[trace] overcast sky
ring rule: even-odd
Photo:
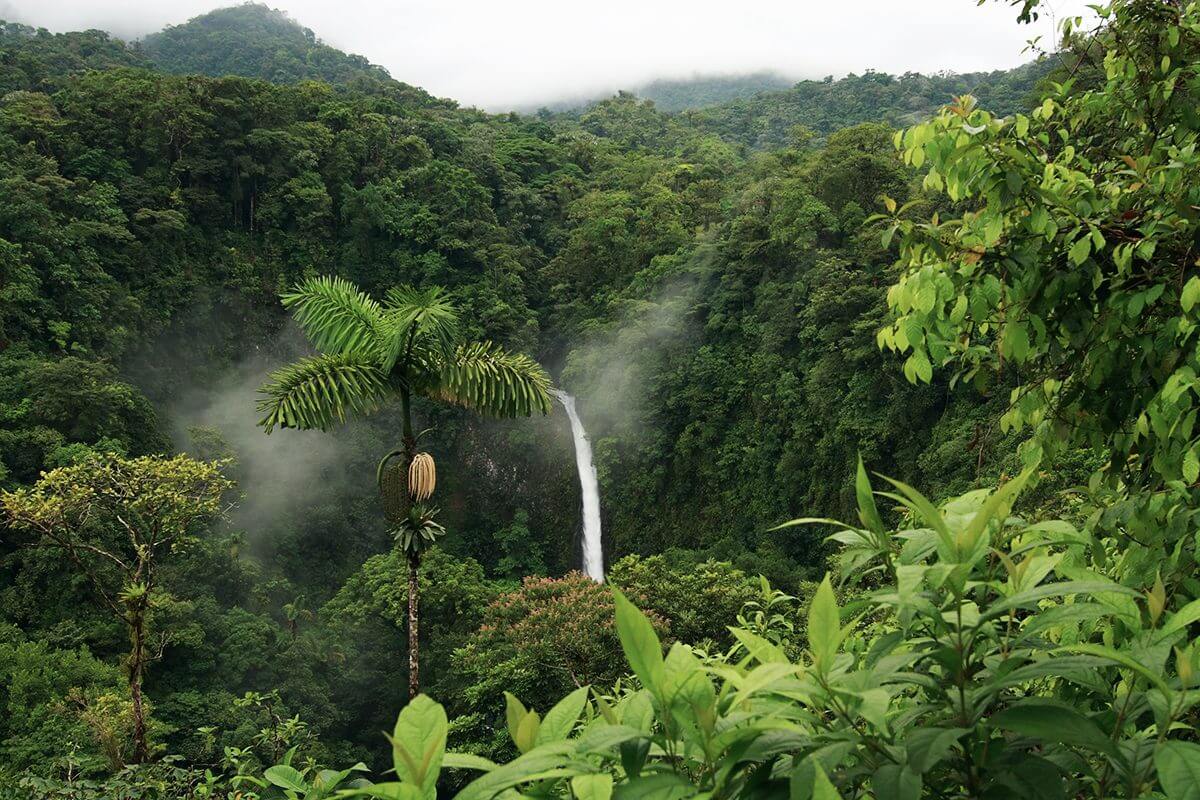
[[[651,78],[773,69],[794,77],[817,78],[873,69],[891,72],[950,70],[960,72],[1013,67],[1030,58],[1022,52],[1027,41],[1040,33],[1049,45],[1055,29],[1048,14],[1035,26],[1019,26],[1009,4],[993,0],[980,7],[968,0],[603,0],[272,0],[267,4],[281,9],[334,47],[361,54],[387,68],[393,77],[463,103],[497,110],[630,87]],[[231,2],[227,0],[0,0],[0,16],[57,31],[99,27],[131,39]],[[1055,18],[1083,12],[1085,0],[1043,0]]]

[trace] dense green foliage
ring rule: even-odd
[[[1054,62],[986,76],[850,76],[671,115],[626,93],[574,113],[489,116],[408,88],[258,5],[214,12],[131,48],[96,32],[54,35],[6,25],[0,46],[0,484],[5,501],[0,555],[0,790],[68,797],[319,797],[364,780],[360,770],[321,771],[362,760],[382,782],[393,718],[397,776],[377,796],[432,798],[440,766],[486,772],[443,774],[439,786],[482,800],[513,786],[541,794],[610,795],[919,796],[1184,796],[1180,776],[1195,768],[1192,626],[1196,619],[1194,310],[1196,7],[1125,0],[1073,43],[1069,80],[1035,89]],[[612,591],[577,574],[578,485],[563,415],[518,423],[479,418],[442,400],[521,413],[546,408],[531,383],[478,364],[502,352],[528,353],[578,398],[599,467]],[[378,506],[375,468],[390,447],[426,428],[420,447],[437,455],[440,542],[417,565],[397,546]],[[170,548],[120,538],[128,517],[85,495],[125,485],[121,503],[162,513],[165,485],[200,468],[215,487],[235,479],[241,494],[205,504]],[[361,410],[377,412],[332,433],[256,429],[254,388],[287,361],[264,400],[274,426],[323,429]],[[899,479],[895,510],[876,507],[858,459]],[[428,694],[405,707],[404,653],[416,644]],[[424,624],[410,643],[403,574],[412,566]],[[855,527],[774,526],[801,515],[845,518],[859,511]],[[458,340],[497,342],[460,371]],[[422,340],[398,374],[404,323]],[[285,304],[322,355],[314,361],[290,323]],[[1061,495],[1100,465],[1086,493]],[[117,479],[135,465],[160,481]],[[70,526],[44,524],[68,506]],[[458,308],[453,340],[443,311]]]
[[[882,122],[895,126],[910,125],[923,119],[961,95],[970,94],[999,117],[1024,109],[1031,101],[1035,87],[1055,66],[1055,61],[1047,57],[1014,70],[979,73],[922,75],[914,72],[896,76],[871,71],[838,79],[804,80],[783,91],[767,92],[683,114],[690,125],[752,147],[784,147],[798,136],[798,127],[824,136],[838,129],[865,122]]]
[[[91,70],[109,69],[123,66],[136,67],[149,67],[148,61],[136,51],[101,31],[72,32],[53,34],[46,30],[0,20],[0,47],[4,55],[0,62],[0,94],[15,91],[53,91],[66,83],[70,77]]]
[[[852,606],[840,608],[828,576],[815,593],[806,616],[807,645],[797,649],[785,630],[770,638],[747,628],[733,629],[736,646],[715,658],[676,642],[665,656],[653,622],[620,593],[614,591],[616,631],[637,685],[613,698],[573,691],[540,716],[509,695],[506,729],[520,756],[500,765],[445,749],[446,720],[432,703],[413,703],[399,715],[393,745],[401,785],[383,783],[358,790],[357,796],[415,798],[417,779],[398,765],[404,754],[437,749],[432,765],[483,772],[456,795],[460,800],[495,797],[512,788],[545,796],[796,797],[802,798],[1037,797],[1041,798],[1191,796],[1200,748],[1188,740],[1199,696],[1193,688],[1197,658],[1187,630],[1200,619],[1200,602],[1194,600],[1169,613],[1162,583],[1143,595],[1106,575],[1116,563],[1103,556],[1111,545],[1059,519],[1030,522],[1009,515],[1032,469],[991,493],[977,490],[938,507],[903,483],[881,494],[902,504],[917,527],[889,532],[882,523],[871,486],[860,467],[857,485],[862,526],[841,529],[843,588],[859,592]]]
[[[360,56],[348,54],[320,42],[313,32],[290,19],[284,12],[253,2],[212,11],[139,40],[138,47],[160,70],[176,74],[196,74],[218,77],[233,75],[258,78],[278,83],[291,83],[307,80],[321,81],[334,84],[373,83],[391,80],[387,71]]]

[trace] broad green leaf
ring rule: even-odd
[[[1188,742],[1176,741],[1167,741],[1157,748],[1154,755],[1154,761],[1159,781],[1168,800],[1200,800],[1200,745]]]
[[[837,790],[830,781],[825,772],[819,764],[814,764],[814,771],[812,800],[842,800],[841,796]]]
[[[448,721],[443,707],[422,693],[409,702],[399,715],[391,738],[394,768],[397,776],[402,782],[410,783],[419,789],[425,798],[433,798],[444,755],[448,729]]]
[[[557,742],[538,747],[514,760],[480,776],[463,788],[454,800],[487,800],[506,790],[522,783],[554,777],[572,777],[583,771],[566,767],[574,748],[571,742]]]
[[[817,667],[823,670],[828,668],[837,652],[841,637],[840,617],[828,572],[815,594],[809,609],[807,632],[810,647]]]
[[[496,763],[477,755],[469,753],[445,752],[443,759],[443,768],[480,770],[486,772],[498,768]]]
[[[952,750],[955,744],[968,730],[964,728],[935,728],[919,727],[908,732],[905,736],[909,767],[918,774],[923,774],[945,758]]]
[[[337,797],[372,797],[381,800],[421,800],[422,795],[419,789],[412,784],[396,782],[386,782],[365,785],[351,791],[338,792]]]
[[[1092,244],[1091,239],[1087,236],[1081,236],[1071,247],[1069,253],[1070,260],[1076,265],[1082,264],[1088,257],[1091,251]]]
[[[516,743],[521,723],[528,713],[528,711],[520,700],[512,694],[505,690],[504,695],[506,703],[506,724],[510,737],[514,743]]]
[[[289,765],[279,764],[267,768],[262,775],[272,784],[282,788],[300,792],[307,792],[307,786],[302,773]]]
[[[589,688],[585,686],[573,691],[561,700],[547,712],[545,717],[541,722],[536,739],[536,744],[543,744],[547,742],[566,739],[572,731],[587,702]]]
[[[896,500],[916,513],[925,523],[929,527],[935,531],[941,544],[948,552],[953,553],[953,537],[941,512],[921,493],[907,484],[884,476],[885,479],[900,491],[899,495],[891,493],[883,493],[886,497]]]
[[[1190,625],[1200,620],[1200,600],[1193,600],[1166,619],[1158,634],[1158,638],[1170,636],[1184,630]]]
[[[873,491],[860,454],[858,458],[855,483],[855,487],[860,519],[864,526],[878,534],[884,534],[885,528],[874,500]]]
[[[628,725],[615,725],[606,724],[589,726],[574,744],[578,752],[582,754],[604,753],[626,742],[647,738],[647,732]]]
[[[1200,476],[1200,460],[1195,449],[1189,449],[1185,454],[1182,465],[1182,474],[1185,480],[1189,483],[1195,483]]]
[[[1001,522],[1009,513],[1013,504],[1036,468],[1032,466],[1022,471],[1018,476],[990,494],[968,524],[962,535],[962,541],[956,543],[962,556],[973,550],[979,538],[985,534],[990,523],[997,521]]]
[[[730,628],[731,633],[753,658],[762,663],[790,663],[786,654],[781,648],[762,637],[752,632],[736,628]]]
[[[521,720],[514,738],[514,742],[521,753],[529,752],[536,746],[540,727],[540,717],[536,712],[530,711]]]
[[[1007,730],[1047,743],[1056,742],[1080,747],[1115,756],[1117,751],[1110,737],[1104,734],[1097,724],[1065,704],[1041,699],[1032,699],[1020,702],[994,715],[990,721],[991,726]]]
[[[625,656],[634,672],[645,687],[655,693],[663,692],[664,672],[662,646],[649,620],[617,589],[613,587],[616,626]]]
[[[877,800],[919,800],[922,792],[922,777],[905,766],[894,764],[887,764],[876,770],[871,780],[871,787]]]
[[[1073,652],[1100,657],[1130,669],[1144,677],[1153,685],[1165,694],[1169,695],[1171,690],[1160,676],[1132,657],[1126,654],[1105,646],[1096,644],[1081,644],[1059,648],[1058,652]]]
[[[613,792],[613,777],[605,772],[600,774],[580,775],[571,779],[571,788],[576,800],[610,800]]]
[[[1180,297],[1180,304],[1182,309],[1186,312],[1190,312],[1200,301],[1200,276],[1193,276],[1185,284]]]
[[[616,787],[614,794],[615,800],[682,800],[698,794],[698,789],[689,781],[671,772],[645,774],[622,783]]]
[[[1110,581],[1084,581],[1060,581],[1044,584],[1018,593],[989,606],[979,619],[984,621],[1000,616],[1011,610],[1023,607],[1035,607],[1039,601],[1050,597],[1112,593],[1134,596],[1140,596],[1137,591]]]

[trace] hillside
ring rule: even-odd
[[[0,21],[0,94],[15,90],[34,91],[54,91],[72,77],[90,70],[100,70],[118,67],[149,67],[149,60],[120,41],[101,31],[54,33],[22,24]]]
[[[649,82],[633,90],[637,96],[653,101],[660,110],[670,112],[702,108],[753,96],[762,92],[785,89],[793,84],[793,80],[775,72],[764,71],[741,75],[715,76],[699,76],[687,79],[662,79]]]
[[[349,54],[321,42],[314,33],[280,11],[258,3],[246,3],[215,10],[143,38],[137,46],[157,68],[172,74],[198,74],[216,77],[231,75],[261,79],[283,84],[307,80],[317,80],[333,84],[372,83],[391,81],[388,71],[359,55]]]
[[[758,148],[785,146],[792,138],[797,125],[823,136],[843,127],[875,121],[897,126],[913,124],[960,95],[970,93],[978,98],[982,106],[1000,115],[1007,115],[1027,106],[1038,82],[1047,76],[1057,64],[1051,59],[1042,59],[1011,70],[980,73],[925,75],[913,72],[898,76],[874,72],[848,76],[837,80],[801,81],[783,91],[764,92],[708,107],[681,113],[688,124],[719,135],[727,140]]]

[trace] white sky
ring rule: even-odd
[[[1032,26],[1017,25],[1013,7],[995,0],[979,7],[971,0],[699,0],[507,0],[267,0],[333,46],[362,55],[387,68],[395,78],[467,104],[498,110],[631,87],[652,78],[772,69],[801,79],[874,69],[889,72],[950,70],[960,72],[1014,67],[1030,58],[1023,50],[1028,39],[1041,34],[1045,45],[1052,43],[1057,26],[1050,19],[1085,12],[1085,0],[1044,0],[1043,20]],[[228,4],[231,0],[0,0],[0,17],[55,30],[102,28],[129,39]]]

